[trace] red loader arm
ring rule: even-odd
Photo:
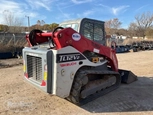
[[[105,57],[108,61],[108,65],[111,66],[114,71],[118,71],[118,63],[115,50],[114,50],[109,47],[104,46],[88,39],[81,35],[77,32],[71,28],[66,28],[64,29],[60,28],[62,27],[58,27],[58,29],[62,29],[62,30],[58,31],[59,32],[53,31],[53,33],[38,33],[34,34],[33,42],[32,40],[29,40],[31,45],[32,46],[37,44],[35,43],[40,43],[47,42],[48,40],[48,38],[53,40],[56,45],[56,48],[57,50],[67,46],[71,46],[75,48],[82,53],[86,51],[94,52],[98,54],[100,54]]]

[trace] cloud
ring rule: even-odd
[[[57,0],[51,0],[53,1],[49,0],[26,0],[26,1],[30,6],[33,10],[34,9],[44,8],[49,11],[51,11],[51,7],[50,7],[52,3],[56,1]]]
[[[58,10],[59,10],[63,17],[61,18],[66,18],[63,20],[67,20],[70,19],[70,14],[66,13],[57,5]],[[59,18],[59,17],[58,16],[58,18]]]
[[[41,15],[36,11],[31,10],[31,9],[28,4],[21,2],[12,1],[6,0],[0,0],[0,18],[1,16],[0,20],[0,23],[5,24],[6,24],[6,20],[5,22],[4,17],[5,13],[8,13],[3,11],[7,11],[13,13],[13,14],[15,17],[23,19],[23,23],[26,23],[26,19],[25,15],[29,16],[31,21],[32,19],[38,17],[42,17],[40,18],[44,17],[43,15],[39,16]]]
[[[14,1],[2,0],[0,2],[0,15],[1,19],[0,17],[0,23],[5,23],[4,18],[4,13],[7,13],[3,11],[10,11],[15,15],[19,15],[17,16],[22,17],[23,10],[21,9],[26,9],[27,8],[26,4],[13,2]]]
[[[106,9],[103,9],[108,11],[106,12],[109,12],[116,16],[116,15],[120,15],[118,14],[122,13],[126,11],[128,7],[131,7],[129,5],[125,5],[117,7],[111,7],[106,5],[100,4],[98,4]]]
[[[126,10],[129,6],[128,5],[124,6],[121,6],[113,8],[115,7],[112,8],[112,13],[115,15],[117,15],[121,12],[125,12]]]
[[[75,4],[79,4],[91,2],[94,0],[70,0]]]
[[[93,10],[89,10],[85,11],[83,13],[79,14],[76,15],[80,18],[87,17],[88,17],[93,14],[94,14],[95,11]]]
[[[1,12],[0,13],[2,14],[4,10],[11,10],[9,11],[13,10],[15,12],[19,10],[19,8],[20,10],[22,6],[23,7],[27,6],[24,4],[20,4],[12,1],[2,0],[0,2],[0,10]]]
[[[143,6],[142,6],[135,10],[137,12],[146,7],[150,5],[145,5]]]

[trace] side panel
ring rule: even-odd
[[[92,67],[96,66],[96,67],[107,63],[106,59],[104,62],[99,63],[95,63],[91,62],[80,52],[74,48],[70,46],[66,46],[68,47],[63,48],[59,50],[58,49],[57,56],[57,72],[56,83],[52,83],[55,84],[56,84],[56,90],[55,94],[58,96],[63,98],[68,97],[70,92],[75,75],[79,68],[83,66],[94,66]],[[59,58],[59,56],[61,56],[62,54],[62,57]]]

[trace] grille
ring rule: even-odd
[[[28,77],[33,79],[34,80],[38,81],[39,82],[43,81],[42,80],[42,58],[40,57],[36,57],[27,55],[27,67]]]

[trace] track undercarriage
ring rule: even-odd
[[[101,96],[119,87],[119,86],[121,82],[120,76],[118,72],[111,71],[107,70],[101,71],[103,70],[79,70],[76,74],[71,90],[70,95],[67,99],[72,102],[78,105],[82,105],[88,103],[88,102],[93,100],[100,96]]]

